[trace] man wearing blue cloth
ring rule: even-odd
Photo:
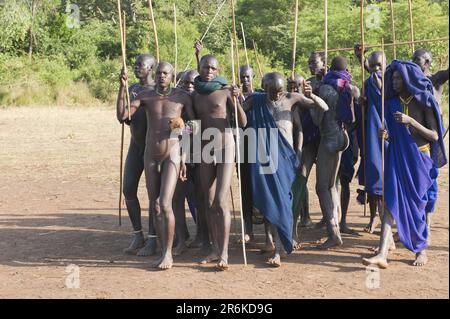
[[[368,58],[368,67],[370,71],[370,76],[365,82],[365,95],[363,98],[364,107],[366,108],[365,139],[365,143],[366,152],[361,157],[361,164],[358,172],[359,184],[364,186],[364,190],[367,194],[370,212],[370,219],[369,223],[365,229],[366,232],[373,233],[377,224],[376,222],[377,210],[381,219],[382,206],[382,169],[381,146],[379,135],[379,131],[382,127],[381,114],[381,106],[382,102],[381,93],[382,88],[381,75],[382,70],[385,70],[385,63],[386,59],[384,55],[381,51],[373,51]]]
[[[318,108],[325,112],[328,108],[324,101],[313,94],[310,84],[305,84],[304,95],[297,93],[285,93],[285,85],[283,76],[278,73],[268,73],[264,78],[266,93],[256,93],[248,98],[244,103],[244,109],[247,113],[248,127],[255,129],[254,144],[249,143],[250,172],[251,176],[254,205],[265,217],[271,223],[271,229],[275,242],[275,255],[268,260],[269,265],[276,267],[281,265],[280,257],[282,246],[287,253],[291,253],[293,249],[292,232],[293,223],[292,202],[292,194],[291,189],[301,157],[301,134],[299,113],[292,110],[294,105],[304,108]]]
[[[394,60],[386,71],[386,111],[385,118],[387,131],[381,131],[381,136],[389,141],[385,159],[385,210],[383,217],[379,254],[371,258],[363,258],[363,264],[368,265],[374,264],[381,268],[388,268],[387,258],[388,250],[392,240],[392,226],[395,219],[401,242],[410,250],[417,254],[413,266],[424,266],[427,262],[426,250],[428,243],[428,232],[426,210],[430,198],[428,192],[433,183],[436,168],[441,167],[447,163],[443,138],[443,127],[440,115],[440,108],[433,94],[433,85],[416,64],[409,62]]]

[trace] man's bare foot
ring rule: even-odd
[[[317,247],[317,248],[322,250],[326,250],[333,247],[338,246],[344,245],[343,244],[343,242],[341,238],[337,237],[335,238],[328,238],[325,242],[318,246]]]
[[[424,266],[427,262],[428,260],[425,249],[421,252],[416,254],[416,259],[413,263],[413,266],[418,266],[416,267]]]
[[[340,226],[340,232],[343,233],[353,235],[359,235],[358,232],[353,229],[349,228],[346,224],[341,223]]]
[[[185,243],[180,243],[175,247],[174,247],[173,251],[173,255],[175,256],[179,256],[180,255],[186,251],[188,247],[187,246]]]
[[[173,263],[173,259],[171,255],[170,254],[166,254],[160,263],[157,267],[161,270],[166,270],[172,268]]]
[[[375,218],[372,220],[370,220],[369,224],[364,228],[364,232],[366,232],[372,234],[373,234],[377,226],[378,226],[376,221]]]
[[[301,249],[301,245],[299,241],[298,243],[296,240],[293,240],[293,249],[295,250],[299,250]]]
[[[137,251],[144,246],[145,242],[145,240],[142,232],[136,232],[138,233],[134,233],[130,244],[128,248],[124,249],[123,252],[127,254],[136,254]]]
[[[273,257],[268,259],[267,264],[268,264],[273,267],[280,267],[281,265],[281,259],[280,255],[276,253]]]
[[[216,264],[215,268],[220,271],[224,271],[229,269],[228,263],[226,259],[225,258],[221,258],[217,264]]]
[[[255,239],[254,240],[254,235],[252,234],[245,234],[244,236],[245,244],[250,244],[254,243]],[[242,244],[242,238],[240,238],[237,240],[237,244]]]
[[[265,253],[272,252],[275,250],[275,247],[273,243],[265,243],[263,247],[261,249],[261,253]]]
[[[371,250],[374,251],[375,254],[377,255],[379,252],[379,246],[374,246],[376,247],[372,247]],[[389,248],[389,251],[395,250],[396,248],[395,242],[392,242]]]
[[[310,228],[314,226],[314,224],[310,218],[305,218],[307,219],[302,219],[299,224],[301,228]]]
[[[325,219],[322,218],[319,222],[314,225],[315,230],[316,229],[320,229],[326,226],[326,222]]]
[[[379,268],[384,269],[388,268],[388,264],[386,258],[383,257],[379,255],[377,255],[371,258],[364,258],[362,259],[362,263],[367,266],[374,265],[378,266]]]
[[[145,257],[146,256],[151,256],[155,254],[156,252],[157,245],[157,241],[156,238],[149,238],[146,242],[144,247],[143,247],[137,252],[137,256]]]
[[[199,263],[201,264],[205,264],[217,261],[219,260],[219,256],[218,254],[213,252],[214,253],[212,253],[206,257],[202,259]]]

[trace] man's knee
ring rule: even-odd
[[[137,199],[137,186],[132,183],[125,183],[123,189],[123,194],[126,200],[130,200]]]
[[[321,196],[330,192],[330,188],[328,184],[329,183],[317,183],[316,186],[316,194],[319,196]]]
[[[224,198],[217,198],[213,201],[212,206],[212,208],[222,212],[227,210],[228,204],[227,200]]]

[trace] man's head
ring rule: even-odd
[[[316,76],[317,75],[323,75],[325,72],[325,61],[324,63],[325,58],[323,53],[316,52],[312,52],[309,58],[308,63],[311,74],[312,75]]]
[[[378,72],[380,72],[386,68],[386,58],[383,52],[379,51],[375,51],[370,54],[368,58],[369,68],[371,73]]]
[[[250,66],[246,65],[242,65],[239,71],[240,81],[244,88],[249,89],[251,84],[251,82],[255,76],[254,73],[253,69]]]
[[[300,93],[301,91],[301,86],[304,80],[304,79],[301,75],[295,74],[293,80],[292,77],[288,77],[287,82],[288,80],[287,91],[289,92],[293,92]]]
[[[161,88],[168,88],[173,80],[174,76],[174,71],[173,67],[170,63],[162,61],[157,65],[156,70],[156,85]]]
[[[273,73],[267,73],[264,77],[264,84],[265,88],[264,88],[267,93],[270,100],[273,101],[279,100],[284,91],[285,86],[285,82],[283,77],[280,73],[276,72],[271,72]]]
[[[330,69],[334,71],[346,71],[348,67],[348,62],[346,58],[341,56],[337,56],[332,59],[331,65]]]
[[[392,83],[393,89],[396,95],[400,95],[406,91],[407,91],[405,84],[400,72],[398,71],[394,71],[392,75]]]
[[[198,70],[192,70],[185,72],[181,78],[180,83],[182,89],[190,93],[192,93],[194,90],[194,79],[200,74],[196,71]]]
[[[148,54],[140,54],[136,59],[134,66],[134,73],[136,77],[136,78],[141,79],[147,78],[151,72],[156,62],[155,58],[152,55]]]
[[[421,48],[419,49],[418,49],[413,53],[412,62],[416,64],[421,68],[423,72],[428,72],[431,66],[432,60],[432,53],[428,50]]]
[[[176,83],[180,83],[183,76],[184,76],[185,72],[181,71],[177,73],[176,78]]]
[[[211,81],[216,77],[217,77],[219,70],[219,65],[218,61],[216,57],[212,55],[206,55],[201,58],[200,63],[200,74],[201,78],[205,81]]]

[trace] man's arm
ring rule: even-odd
[[[354,53],[359,63],[361,64],[361,62],[362,48],[360,44],[355,44],[354,49]],[[363,57],[364,68],[366,71],[370,73],[370,69],[369,67],[368,60],[364,58]]]
[[[431,80],[434,87],[437,88],[445,84],[449,79],[449,68],[446,70],[441,70],[432,75]]]
[[[197,71],[200,72],[200,57],[201,51],[203,47],[203,46],[202,42],[198,41],[197,41],[194,46],[195,50],[195,54],[197,63]]]
[[[243,109],[246,113],[247,112],[253,107],[253,96],[251,95],[248,97],[247,97],[243,103]]]
[[[239,95],[240,91],[238,87],[236,86],[232,86],[232,91],[228,93],[227,98],[227,109],[235,110],[235,106],[234,104],[236,101],[237,114],[235,114],[237,117],[239,127],[245,127],[247,124],[247,118],[245,112],[240,103],[238,98],[236,97]]]
[[[417,121],[413,118],[407,115],[400,112],[394,113],[394,119],[398,122],[406,125],[410,125],[412,129],[416,131],[420,135],[427,140],[431,142],[435,142],[439,139],[438,130],[438,123],[436,117],[432,108],[425,107],[424,114],[426,124],[429,128],[426,127]]]
[[[314,95],[312,92],[312,88],[309,84],[305,84],[304,89],[304,95],[297,93],[291,93],[291,97],[293,101],[293,105],[297,103],[299,107],[306,108],[317,108],[321,111],[324,112],[328,111],[329,108],[326,102],[318,96]]]
[[[299,108],[295,107],[294,106],[292,118],[293,116],[293,132],[294,148],[296,151],[297,156],[299,161],[301,161],[303,142],[303,134],[301,121],[299,112]]]
[[[124,101],[125,95],[125,90],[129,88],[126,87],[127,79],[128,79],[127,75],[124,71],[124,69],[122,69],[119,80],[120,80],[120,86],[118,94],[117,102],[116,107],[116,115],[119,122],[122,123],[128,118],[128,114],[126,117],[125,114],[126,110],[125,109],[125,105]]]
[[[192,96],[187,93],[183,92],[184,93],[184,108],[187,120],[193,120],[196,118],[193,104],[193,100]]]

